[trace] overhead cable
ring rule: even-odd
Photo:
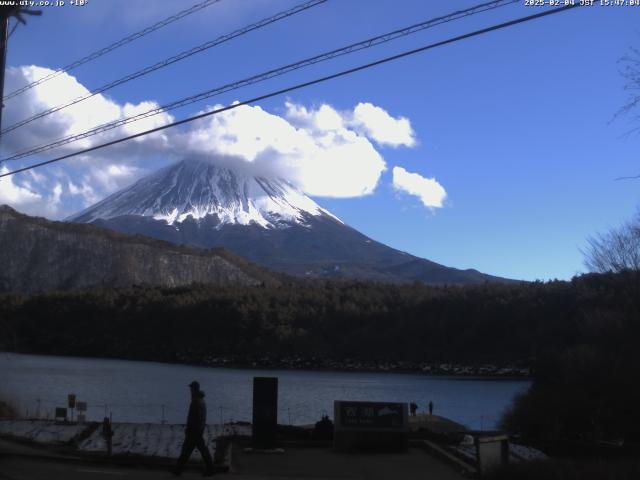
[[[267,99],[331,80],[345,76],[422,52],[456,42],[537,19],[569,10],[581,6],[580,4],[570,4],[562,7],[545,10],[541,12],[502,23],[410,50],[375,61],[312,80],[291,86],[240,102],[196,115],[155,128],[78,151],[14,170],[0,175],[1,178],[37,168],[124,142],[197,120],[218,114]]]
[[[201,10],[213,4],[220,2],[222,0],[205,0],[177,13],[142,30],[132,34],[94,52],[70,64],[24,86],[4,96],[3,101],[10,99],[34,87],[52,79],[62,74],[98,58],[120,47],[132,42],[176,21]]]
[[[192,104],[221,94],[270,79],[303,68],[364,49],[373,47],[438,25],[483,12],[519,2],[519,0],[496,0],[477,5],[468,9],[456,11],[446,15],[434,18],[336,49],[231,83],[216,87],[182,99],[124,118],[102,124],[82,132],[57,139],[53,142],[30,148],[3,158],[0,162],[16,160],[37,154],[114,129],[119,127]]]
[[[130,74],[93,90],[86,94],[65,103],[40,112],[30,117],[15,123],[7,127],[0,131],[0,135],[3,135],[43,117],[62,110],[123,84],[185,59],[255,30],[259,29],[283,19],[324,3],[329,0],[311,0],[269,17],[225,35],[219,37],[213,40],[187,50]]]

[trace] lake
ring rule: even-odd
[[[66,407],[68,393],[75,393],[78,400],[88,402],[87,419],[100,420],[111,413],[114,422],[152,422],[185,423],[189,400],[188,383],[197,379],[206,393],[209,423],[251,420],[252,378],[256,376],[275,376],[279,378],[279,424],[314,424],[324,412],[333,417],[333,400],[357,400],[415,402],[419,405],[419,413],[424,412],[429,401],[434,401],[434,414],[447,417],[474,429],[493,429],[503,412],[516,394],[526,391],[531,382],[525,379],[495,379],[431,376],[418,374],[215,368],[132,361],[0,353],[0,399],[8,401],[18,407],[23,415],[52,418],[55,407]]]

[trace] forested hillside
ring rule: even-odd
[[[638,281],[623,274],[578,276],[570,282],[499,284],[459,287],[435,287],[418,284],[403,286],[365,283],[305,282],[256,287],[220,287],[204,285],[170,289],[145,287],[27,296],[5,294],[0,300],[0,314],[14,332],[15,342],[6,347],[29,352],[147,359],[204,363],[206,358],[226,355],[240,360],[268,356],[326,357],[374,360],[464,362],[468,363],[525,361],[535,365],[535,360],[568,347],[598,343],[608,338],[603,332],[619,335],[636,326],[638,307]]]

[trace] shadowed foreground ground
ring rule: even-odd
[[[324,449],[289,449],[282,455],[264,455],[237,453],[235,472],[215,475],[232,480],[251,480],[289,478],[322,480],[336,479],[373,480],[394,478],[407,480],[428,478],[434,480],[458,480],[464,478],[442,463],[420,450],[413,449],[407,454],[358,455],[336,454]],[[122,468],[99,465],[14,457],[0,457],[0,479],[5,480],[95,479],[116,478],[124,480],[170,478],[176,478],[165,470],[142,468]],[[185,472],[181,478],[201,478],[201,471],[193,469]]]
[[[248,454],[235,444],[233,451],[232,473],[216,475],[233,480],[251,480],[289,478],[322,480],[327,479],[380,480],[394,478],[410,480],[428,478],[435,480],[459,480],[464,478],[448,466],[421,450],[412,448],[408,454],[334,454],[329,447],[303,448],[298,447],[286,448],[284,454]],[[0,440],[0,480],[98,479],[111,478],[129,479],[174,478],[164,466],[153,467],[117,466],[60,455],[47,458],[43,456],[44,450]],[[201,469],[196,466],[192,466],[183,474],[183,478],[201,478]]]
[[[408,454],[354,454],[334,453],[328,448],[288,448],[284,454],[247,454],[238,449],[234,451],[233,457],[234,473],[229,478],[257,479],[262,478],[312,478],[316,480],[329,479],[368,479],[372,480],[403,479],[460,480],[464,478],[448,466],[421,450],[411,448]]]

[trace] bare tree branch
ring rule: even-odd
[[[582,251],[585,265],[589,271],[602,273],[607,272],[640,271],[640,209],[632,220],[615,229],[611,229],[607,233],[598,234],[587,239],[588,245],[586,251]]]

